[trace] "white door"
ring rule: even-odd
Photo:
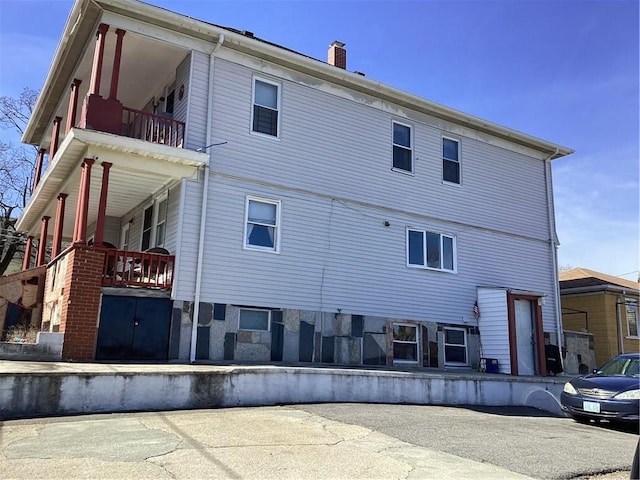
[[[533,312],[531,300],[516,299],[515,304],[516,340],[517,348],[518,370],[518,375],[535,375],[535,355],[533,325]]]

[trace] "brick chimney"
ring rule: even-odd
[[[339,41],[334,41],[330,46],[328,52],[328,64],[332,65],[342,69],[346,69],[346,55],[345,44]]]

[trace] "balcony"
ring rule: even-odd
[[[102,286],[115,287],[141,287],[163,289],[171,289],[175,264],[175,256],[159,253],[126,251],[106,248],[102,276]]]
[[[152,114],[123,106],[122,135],[127,137],[155,143],[158,143],[178,148],[182,148],[184,144],[185,123],[180,121],[174,120],[170,115],[164,114],[165,115]]]

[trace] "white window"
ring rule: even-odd
[[[144,251],[150,248],[152,243],[153,225],[153,204],[148,207],[144,209],[143,215],[141,243],[141,250]]]
[[[156,210],[155,215],[156,219],[155,226],[155,235],[154,242],[155,246],[163,246],[165,242],[166,238],[166,226],[167,218],[168,198],[164,196],[164,198],[155,202]]]
[[[461,184],[460,153],[460,148],[459,141],[450,138],[442,137],[442,150],[443,164],[442,168],[443,176],[443,181],[446,182],[456,184]]]
[[[155,200],[153,204],[149,205],[143,212],[143,220],[141,240],[141,251],[145,251],[152,247],[163,246],[166,240],[166,230],[168,201],[168,197],[165,193],[165,195]]]
[[[130,223],[127,223],[122,226],[121,230],[120,245],[120,249],[126,251],[130,250],[129,249],[130,235]]]
[[[278,201],[254,197],[247,197],[246,210],[245,233],[245,248],[275,252],[279,252],[280,211],[281,203]]]
[[[411,127],[394,121],[393,123],[393,168],[399,170],[412,173],[413,169],[412,133]]]
[[[279,137],[279,109],[280,97],[279,93],[280,87],[278,84],[266,80],[254,78],[253,89],[252,129],[253,132],[259,133],[275,137]]]
[[[393,324],[393,353],[394,363],[418,363],[418,329],[417,325],[407,324]]]
[[[439,233],[424,230],[412,229],[407,229],[407,266],[414,267],[455,272],[457,267],[456,263],[456,246],[455,237]]]
[[[239,330],[268,331],[270,330],[271,314],[271,310],[257,309],[249,309],[241,308],[239,312]]]
[[[628,337],[638,337],[640,329],[639,327],[638,310],[638,304],[631,300],[627,299],[625,306],[627,323],[628,333]]]
[[[458,328],[444,328],[444,335],[445,357],[445,364],[450,365],[467,365],[467,353],[466,330]]]

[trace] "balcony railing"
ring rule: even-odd
[[[125,287],[129,286],[168,289],[172,286],[175,262],[175,256],[154,253],[126,251],[111,249],[107,249],[105,253],[102,281],[102,286],[118,286]]]
[[[160,114],[153,114],[133,109],[123,106],[122,135],[129,137],[146,141],[163,144],[174,147],[183,148],[184,143],[185,123]]]

